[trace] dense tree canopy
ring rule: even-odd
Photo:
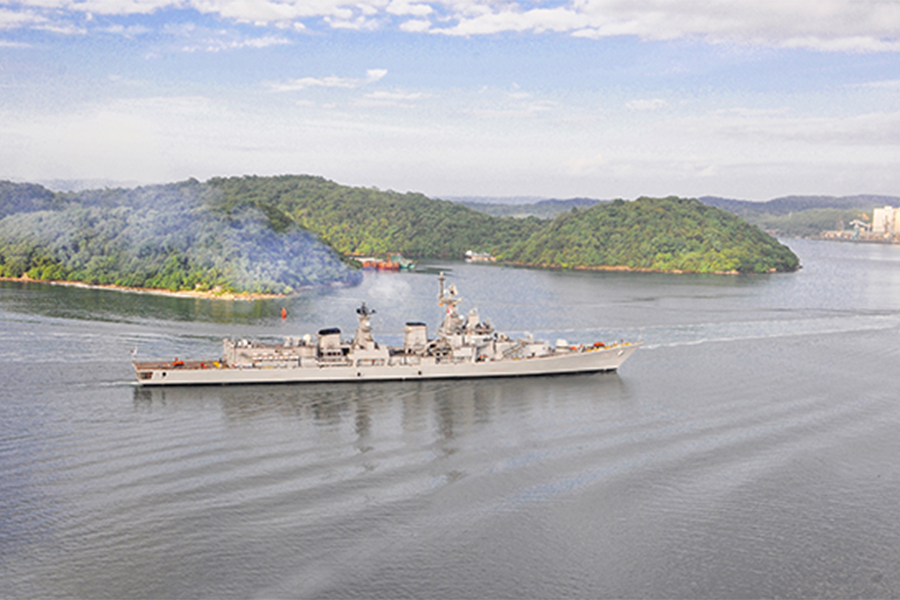
[[[763,272],[793,270],[799,266],[799,260],[789,249],[759,229],[722,210],[704,205],[696,200],[671,197],[662,199],[641,198],[632,202],[618,200],[579,210],[575,209],[556,218],[549,225],[501,254],[502,259],[528,264],[564,267],[623,267],[664,271],[759,273]]]
[[[249,203],[263,210],[277,226],[283,223],[295,223],[319,235],[321,239],[343,254],[381,254],[395,251],[416,258],[461,258],[467,250],[498,252],[512,243],[543,228],[546,223],[536,218],[526,219],[500,218],[489,216],[448,201],[434,200],[420,194],[410,193],[405,194],[368,188],[342,186],[320,177],[304,176],[281,176],[277,177],[247,177],[210,180],[210,184],[223,193],[222,202],[225,207]]]
[[[51,206],[48,210],[23,210],[0,220],[0,275],[10,277],[28,276],[34,279],[59,280],[174,290],[209,290],[282,293],[303,287],[336,283],[354,283],[360,277],[341,262],[336,254],[307,231],[287,223],[277,231],[270,225],[270,219],[256,208],[245,203],[223,208],[220,194],[211,186],[191,180],[182,183],[139,188],[132,190],[110,189],[58,195],[48,200],[40,187],[40,207]],[[0,194],[0,210],[10,204]]]
[[[796,269],[799,260],[788,248],[736,216],[693,200],[674,198],[606,202],[584,208],[575,207],[552,219],[496,217],[418,194],[342,186],[317,176],[222,178],[132,189],[108,189],[59,194],[34,185],[0,182],[0,276],[53,280],[69,280],[136,287],[285,293],[302,287],[359,281],[359,273],[347,267],[335,251],[345,255],[400,252],[414,258],[461,258],[467,250],[493,253],[498,259],[527,265],[568,268],[623,267],[664,271],[755,273]]]
[[[212,185],[223,192],[222,201],[226,206],[249,203],[262,209],[276,224],[294,222],[312,231],[344,254],[400,251],[413,257],[460,258],[466,250],[487,251],[501,259],[524,264],[567,268],[617,266],[666,271],[717,272],[746,272],[783,271],[798,268],[798,257],[772,237],[727,212],[692,200],[673,198],[607,202],[565,212],[552,220],[504,218],[488,215],[445,201],[433,200],[419,194],[402,194],[365,188],[348,188],[318,177],[286,176],[269,178],[250,177],[210,180]]]

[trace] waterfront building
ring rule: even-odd
[[[882,208],[877,208],[873,210],[872,228],[873,234],[880,234],[886,236],[893,234],[900,234],[900,209],[896,209],[889,205]]]

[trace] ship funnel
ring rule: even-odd
[[[427,327],[425,323],[417,322],[407,322],[404,331],[404,349],[407,353],[423,351],[428,342],[427,337]]]
[[[339,348],[341,343],[340,336],[341,332],[339,328],[327,328],[319,331],[318,336],[319,348],[323,350],[333,348]]]

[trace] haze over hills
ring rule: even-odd
[[[339,284],[353,285],[359,281],[359,274],[342,263],[338,255],[309,232],[293,225],[276,229],[263,211],[249,204],[233,203],[226,207],[215,189],[194,179],[179,183],[130,189],[108,189],[56,194],[38,185],[0,182],[0,276],[17,278],[23,276],[39,280],[62,280],[153,289],[284,294],[305,287]]]
[[[758,202],[746,201],[710,196],[706,196],[698,198],[703,203],[725,209],[735,214],[749,213],[768,214],[777,216],[812,209],[869,209],[886,205],[900,205],[900,197],[894,196],[860,194],[840,197],[819,195],[803,196],[795,195],[776,198],[765,202]]]
[[[724,209],[765,230],[781,236],[819,238],[824,231],[849,228],[851,222],[858,219],[865,222],[871,219],[873,209],[887,205],[900,206],[900,197],[881,195],[859,195],[838,197],[828,196],[789,196],[778,198],[765,202],[750,202],[714,197],[699,198],[704,203]]]
[[[713,196],[702,196],[697,198],[702,203],[724,209],[737,214],[743,212],[779,215],[804,210],[823,208],[849,209],[856,208],[868,208],[886,205],[900,205],[900,196],[860,194],[848,196],[807,195],[796,195],[780,197],[766,201],[750,201]],[[542,212],[548,209],[569,210],[573,206],[589,206],[610,200],[583,197],[564,199],[521,197],[451,197],[446,199],[489,214],[498,214],[504,211],[517,211],[524,214],[534,214],[535,211]]]
[[[734,214],[766,231],[789,237],[819,237],[823,231],[841,228],[877,207],[887,205],[900,206],[900,197],[894,196],[862,194],[842,197],[828,196],[785,196],[762,202],[739,200],[706,195],[697,199],[702,203],[722,209]],[[478,211],[497,216],[553,218],[575,207],[586,207],[609,201],[589,198],[557,199],[545,199],[530,203],[504,204],[502,198],[494,198],[492,203],[483,198],[481,202],[463,201],[463,205]]]
[[[299,176],[213,178],[203,183],[193,180],[164,185],[58,193],[37,185],[0,182],[0,276],[178,290],[284,293],[315,285],[354,284],[360,276],[339,259],[353,255],[401,252],[412,258],[461,259],[467,250],[490,253],[500,260],[528,266],[591,269],[623,269],[692,272],[730,272],[753,273],[796,270],[799,260],[786,246],[732,214],[693,200],[673,198],[602,202],[580,199],[536,203],[546,210],[567,209],[553,219],[500,217],[484,214],[462,205],[414,194],[340,185],[321,177]]]
[[[441,196],[435,198],[465,205],[472,204],[480,205],[484,204],[489,205],[493,204],[508,205],[528,205],[537,203],[547,198],[540,196]]]
[[[147,184],[137,181],[126,181],[106,179],[51,179],[39,181],[37,183],[55,192],[76,192],[101,189],[129,189],[154,184]]]
[[[521,218],[532,216],[545,219],[552,218],[561,213],[570,210],[574,207],[585,208],[604,201],[587,198],[572,198],[570,199],[542,199],[527,203],[513,203],[463,200],[457,202],[477,211],[496,216]]]

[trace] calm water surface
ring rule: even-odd
[[[376,337],[398,343],[406,320],[427,320],[432,332],[440,319],[435,273],[369,274],[358,288],[311,293],[283,302],[228,303],[0,282],[0,597],[205,597],[431,597],[900,598],[900,403],[897,382],[900,348],[900,248],[790,240],[805,267],[797,273],[748,277],[556,272],[451,263],[423,265],[446,271],[465,299],[462,310],[475,306],[502,331],[573,342],[641,338],[646,344],[617,374],[487,381],[140,389],[132,385],[131,357],[217,357],[222,336],[293,336],[331,325],[352,333],[360,300],[375,308]]]

